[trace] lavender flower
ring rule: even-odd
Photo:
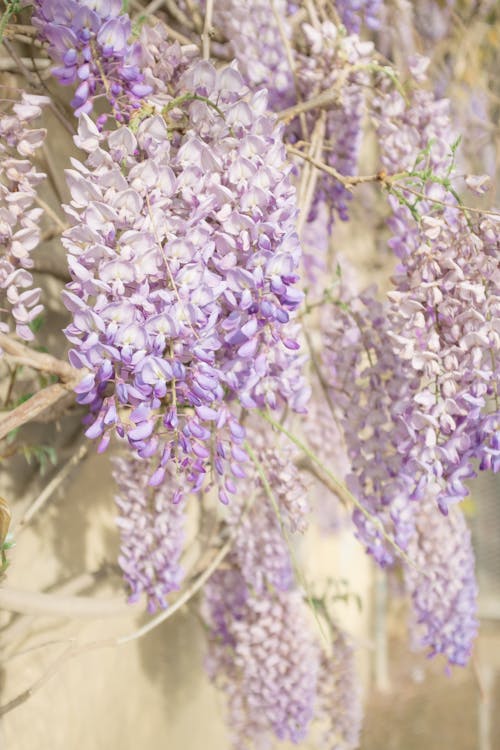
[[[116,500],[120,513],[117,523],[120,530],[121,546],[118,561],[131,592],[129,599],[131,603],[136,602],[144,591],[147,597],[147,608],[152,613],[158,608],[167,608],[167,595],[178,589],[182,580],[183,572],[180,562],[184,541],[184,504],[180,499],[180,488],[172,500],[172,488],[176,483],[175,476],[161,487],[153,488],[148,485],[149,470],[147,461],[134,458],[114,458],[114,476],[119,491]]]
[[[227,522],[234,535],[233,557],[246,584],[254,592],[262,596],[271,587],[279,591],[287,591],[292,588],[294,579],[289,547],[292,542],[288,535],[297,531],[302,532],[307,528],[308,510],[307,491],[295,465],[292,460],[292,450],[266,446],[264,437],[257,427],[252,425],[247,433],[258,465],[247,466],[245,485],[245,502],[239,497],[234,498],[227,511]],[[263,483],[262,474],[266,477],[267,487]],[[269,498],[269,488],[273,494]]]
[[[140,100],[152,90],[145,83],[140,69],[142,49],[139,43],[130,41],[132,32],[130,18],[122,12],[122,0],[87,0],[80,2],[69,0],[34,0],[33,24],[39,31],[41,37],[48,42],[50,55],[56,64],[53,73],[62,85],[77,85],[72,103],[76,115],[91,112],[95,99],[104,95],[112,106],[116,120],[128,119],[131,111],[140,106]]]
[[[262,94],[249,96],[238,73],[232,66],[216,71],[208,62],[195,62],[181,76],[173,66],[172,91],[161,115],[139,114],[131,125],[103,135],[84,114],[76,143],[90,154],[85,165],[75,160],[67,176],[73,199],[68,211],[74,225],[64,237],[72,278],[64,299],[74,318],[65,332],[74,347],[69,355],[74,366],[91,371],[78,386],[78,401],[90,406],[88,436],[108,441],[111,429],[127,439],[134,452],[141,457],[159,456],[151,482],[162,483],[168,464],[175,464],[194,493],[200,490],[211,465],[222,502],[234,491],[234,483],[227,473],[240,478],[245,455],[241,446],[244,434],[235,413],[239,409],[287,404],[301,410],[309,394],[303,380],[295,328],[290,317],[303,297],[295,287],[300,250],[294,224],[296,215],[295,194],[289,180],[279,128],[265,113],[266,101]]]
[[[43,212],[42,208],[32,208],[37,195],[36,190],[45,177],[32,163],[33,157],[42,144],[46,134],[44,129],[34,128],[32,124],[40,115],[44,104],[49,100],[45,97],[28,94],[23,92],[19,100],[2,100],[7,106],[0,116],[0,243],[2,247],[0,258],[0,332],[8,332],[10,328],[8,320],[10,312],[15,322],[16,334],[28,341],[34,338],[29,324],[40,314],[43,308],[39,301],[41,290],[33,287],[33,279],[29,270],[33,267],[32,252],[40,242],[39,222]]]
[[[465,666],[469,659],[478,627],[476,612],[477,589],[474,570],[474,559],[470,532],[461,511],[456,507],[447,517],[437,512],[432,501],[423,501],[418,504],[415,534],[409,546],[409,554],[415,566],[404,565],[405,584],[412,601],[412,629],[413,641],[421,647],[428,648],[430,657],[440,653],[446,657],[450,664]]]

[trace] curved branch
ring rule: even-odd
[[[21,532],[51,497],[53,494],[67,478],[78,463],[85,458],[89,450],[89,441],[85,441],[79,445],[71,457],[60,470],[44,488],[35,500],[26,511],[13,531],[14,534],[17,538]]]
[[[99,618],[121,616],[130,612],[130,605],[125,602],[122,597],[115,599],[101,599],[85,596],[60,596],[50,593],[26,591],[2,586],[0,590],[0,609],[22,614],[78,618]]]
[[[51,355],[46,353],[36,351],[16,340],[9,335],[0,333],[0,348],[19,364],[27,365],[36,370],[49,373],[56,375],[64,382],[68,382],[82,377],[83,373],[75,369],[70,364]]]
[[[57,383],[49,386],[40,391],[11,411],[5,417],[0,420],[0,440],[4,438],[13,430],[36,418],[50,408],[55,406],[59,402],[68,395],[72,388],[78,381],[63,384]]]

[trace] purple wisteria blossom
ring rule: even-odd
[[[359,746],[363,712],[359,685],[357,681],[353,649],[345,633],[333,623],[330,628],[331,634],[331,644],[329,652],[324,651],[321,658],[318,679],[318,693],[315,711],[315,718],[322,730],[321,748],[325,750],[356,750]]]
[[[296,100],[295,85],[282,34],[290,41],[292,32],[287,16],[287,0],[276,0],[271,8],[268,0],[256,0],[243,4],[237,0],[223,0],[215,4],[214,21],[228,39],[231,51],[247,84],[251,90],[267,89],[269,97],[269,107],[274,111],[282,110],[294,104]]]
[[[331,396],[340,419],[351,467],[347,480],[348,487],[366,512],[358,508],[352,513],[359,539],[381,565],[393,564],[396,552],[381,533],[379,524],[400,548],[406,549],[414,531],[414,510],[411,495],[413,480],[403,471],[405,459],[399,449],[406,436],[405,424],[399,417],[411,400],[419,384],[418,378],[407,371],[402,361],[393,352],[391,344],[391,322],[387,315],[387,307],[373,298],[373,289],[346,302],[346,310],[325,306],[322,323],[324,372]]]
[[[305,42],[304,52],[297,55],[296,65],[299,88],[302,99],[307,100],[328,91],[332,97],[330,103],[322,109],[326,114],[322,135],[324,140],[322,160],[342,174],[351,175],[356,174],[361,138],[361,126],[365,103],[365,91],[369,79],[367,69],[373,55],[373,43],[363,41],[355,34],[345,36],[331,21],[325,21],[317,28],[306,23],[302,26]],[[348,220],[348,205],[351,195],[339,181],[322,172],[319,179],[310,211],[310,221],[316,217],[319,206],[324,203],[330,213],[329,229],[336,214],[342,220]],[[308,127],[311,134],[318,125],[320,111],[313,111],[308,118]]]
[[[419,387],[401,413],[406,432],[398,448],[405,457],[405,474],[413,479],[412,498],[435,496],[443,513],[469,493],[464,481],[475,475],[475,466],[497,470],[500,462],[498,449],[500,426],[498,395],[500,372],[500,225],[496,216],[470,217],[459,204],[450,181],[454,173],[453,136],[450,125],[448,100],[435,100],[430,92],[416,91],[409,106],[398,92],[393,92],[380,98],[378,106],[379,135],[384,166],[393,173],[409,169],[418,186],[417,197],[402,186],[398,195],[389,197],[392,213],[389,224],[393,234],[390,245],[400,260],[393,281],[395,289],[389,293],[392,349],[408,371],[407,378],[418,377]]]
[[[470,533],[461,510],[454,507],[447,517],[436,512],[434,502],[424,501],[419,503],[416,513],[416,532],[410,543],[408,551],[414,566],[404,565],[405,584],[412,601],[412,639],[416,646],[427,648],[430,656],[442,653],[450,664],[465,666],[469,659],[478,627],[476,611],[477,587],[475,577],[475,566]]]
[[[343,23],[349,33],[359,33],[363,23],[372,30],[378,30],[380,23],[380,14],[383,4],[383,0],[336,0],[335,5]]]
[[[49,100],[45,97],[24,93],[17,99],[0,99],[0,329],[4,334],[10,330],[10,317],[14,320],[16,333],[26,341],[34,338],[29,324],[40,314],[43,308],[39,302],[41,289],[33,288],[33,279],[29,269],[33,267],[32,252],[40,242],[39,222],[43,212],[41,208],[33,207],[37,194],[37,188],[46,176],[37,170],[32,158],[44,142],[46,131],[35,127],[33,121],[39,117],[43,107]]]
[[[279,128],[266,113],[265,94],[250,95],[234,66],[216,70],[209,62],[196,62],[170,83],[175,92],[159,114],[140,114],[130,124],[105,135],[83,114],[75,143],[89,154],[86,165],[74,160],[67,177],[73,200],[67,210],[73,225],[63,238],[73,279],[63,297],[73,317],[65,333],[74,347],[69,355],[73,366],[90,370],[77,388],[79,402],[90,406],[87,435],[106,446],[112,431],[127,439],[133,451],[142,458],[157,456],[151,483],[162,483],[169,463],[175,465],[192,491],[199,492],[209,474],[225,503],[236,489],[230,475],[242,477],[244,431],[239,422],[239,410],[285,404],[301,411],[308,397],[296,328],[290,316],[303,299],[296,285],[300,248],[295,230],[296,204]]]
[[[211,679],[224,690],[228,698],[229,720],[235,748],[271,746],[273,737],[298,742],[305,737],[313,713],[320,650],[310,626],[307,609],[295,584],[291,558],[289,533],[305,529],[307,509],[306,491],[295,466],[290,460],[290,450],[268,445],[258,426],[250,425],[247,437],[254,447],[244,492],[234,498],[226,513],[229,532],[232,538],[231,552],[224,562],[224,569],[217,571],[206,584],[203,612],[209,631],[209,651],[207,667]]]
[[[271,747],[273,737],[298,743],[305,738],[312,717],[316,695],[320,653],[312,634],[301,595],[297,590],[286,592],[271,591],[259,597],[253,595],[237,566],[229,562],[228,570],[218,571],[205,586],[205,617],[209,628],[209,651],[206,665],[210,678],[226,693],[228,701],[228,720],[235,748]]]
[[[149,470],[147,460],[128,457],[116,457],[113,461],[113,474],[119,491],[115,499],[120,512],[117,522],[121,541],[118,562],[131,592],[129,599],[131,603],[136,602],[142,593],[146,593],[148,611],[153,612],[158,608],[167,608],[167,595],[179,588],[183,575],[180,560],[184,544],[184,525],[185,519],[184,504],[180,499],[180,490],[172,499],[172,488],[176,483],[176,477],[170,477],[170,481],[159,487],[148,487]]]
[[[288,535],[298,532],[304,532],[308,524],[309,507],[306,487],[293,461],[293,452],[290,447],[267,446],[260,425],[251,425],[248,431],[248,440],[253,448],[253,462],[246,470],[247,475],[244,486],[227,510],[227,522],[234,535],[234,547],[233,556],[246,583],[256,594],[263,594],[271,587],[279,591],[291,590],[294,579],[289,547],[292,542]],[[265,484],[262,475],[267,479]]]
[[[141,69],[142,46],[132,39],[132,30],[130,17],[122,12],[122,0],[85,0],[78,2],[71,0],[34,0],[32,20],[42,39],[47,40],[49,53],[56,65],[52,72],[61,84],[77,86],[71,103],[77,116],[92,111],[95,99],[104,96],[112,106],[115,118],[120,121],[128,119],[131,111],[140,106],[140,100],[152,91],[145,82]]]

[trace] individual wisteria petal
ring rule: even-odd
[[[244,430],[237,424],[240,410],[285,405],[303,411],[309,394],[302,371],[303,357],[297,346],[299,331],[292,318],[304,295],[296,288],[301,251],[295,228],[297,210],[280,128],[265,112],[265,95],[250,95],[234,67],[216,69],[206,61],[185,62],[176,45],[170,53],[157,30],[150,50],[148,81],[165,72],[165,58],[171,62],[168,90],[159,86],[145,112],[139,111],[129,124],[108,134],[100,133],[83,114],[76,142],[90,153],[85,165],[75,160],[67,174],[72,200],[67,210],[73,226],[64,235],[72,278],[64,298],[73,318],[65,333],[73,347],[70,361],[96,375],[85,393],[80,385],[77,401],[89,405],[87,436],[96,438],[111,430],[126,438],[137,456],[155,457],[154,482],[161,482],[166,467],[173,464],[185,479],[185,489],[197,492],[216,483],[221,501],[228,502],[223,478],[242,475]],[[184,119],[190,126],[176,127]]]
[[[419,503],[416,513],[416,530],[408,549],[409,555],[414,565],[403,565],[406,589],[411,597],[412,608],[411,631],[414,645],[428,650],[429,655],[443,654],[450,664],[465,666],[468,662],[478,627],[476,611],[477,601],[477,587],[475,577],[475,564],[470,532],[461,510],[454,507],[447,516],[436,512],[434,502],[428,500]]]
[[[113,110],[114,116],[119,121],[129,120],[130,114],[140,105],[141,99],[152,91],[151,87],[144,82],[144,76],[141,70],[143,50],[139,42],[133,41],[131,21],[127,14],[122,12],[121,1],[78,2],[71,0],[34,0],[32,20],[42,39],[48,42],[48,51],[56,66],[52,72],[62,85],[76,85],[72,106],[77,116],[92,111],[95,98],[105,95]]]
[[[34,121],[40,116],[43,106],[49,102],[48,98],[23,92],[18,99],[2,99],[0,114],[0,331],[9,332],[13,320],[17,335],[26,340],[33,340],[33,334],[29,324],[42,312],[43,307],[39,303],[41,290],[33,287],[33,279],[29,269],[33,267],[32,253],[40,241],[39,223],[43,213],[42,209],[33,206],[36,200],[38,187],[46,176],[39,172],[33,162],[33,156],[43,143],[47,131],[35,127]]]
[[[120,533],[120,551],[118,562],[122,570],[124,579],[130,588],[129,602],[136,602],[144,593],[147,598],[147,607],[150,612],[169,606],[167,598],[171,592],[179,589],[183,576],[180,560],[184,546],[185,507],[182,501],[176,502],[180,494],[180,489],[175,477],[171,475],[158,487],[151,487],[148,483],[151,470],[148,466],[148,461],[130,457],[114,457],[113,462],[113,474],[118,490],[116,501],[119,511],[117,522]]]

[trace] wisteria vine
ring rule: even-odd
[[[500,213],[482,202],[495,176],[468,174],[452,106],[413,41],[418,33],[426,50],[449,32],[452,3],[425,2],[440,24],[431,32],[423,30],[420,7],[402,45],[387,30],[388,4],[381,0],[206,2],[165,3],[165,10],[119,0],[5,2],[0,33],[26,81],[27,91],[0,80],[0,329],[4,342],[0,365],[10,372],[4,403],[16,430],[33,415],[16,392],[18,372],[37,353],[34,370],[52,374],[49,409],[70,381],[85,436],[112,455],[120,552],[117,560],[131,604],[144,603],[151,616],[167,612],[178,590],[207,575],[201,598],[195,600],[207,640],[206,668],[210,679],[226,696],[229,729],[234,748],[266,748],[281,740],[299,743],[314,736],[330,750],[354,750],[359,744],[362,711],[353,643],[338,623],[338,603],[313,594],[301,540],[315,521],[335,544],[337,535],[351,530],[378,566],[401,569],[409,604],[412,642],[451,665],[467,665],[478,628],[474,553],[466,518],[460,506],[478,472],[500,470]],[[33,253],[42,242],[42,225],[55,214],[38,191],[45,178],[60,194],[43,115],[50,108],[73,133],[73,154],[65,167],[66,200],[54,234],[67,262],[61,295],[66,311],[65,338],[69,345],[69,365],[36,350],[33,340],[43,311],[42,289],[33,283]],[[377,288],[351,246],[353,226],[365,243],[375,236],[383,289]],[[14,46],[27,40],[52,63],[50,82]],[[186,528],[195,516],[199,557],[191,570],[185,561],[194,547]],[[214,569],[202,565],[214,548],[224,551]],[[34,345],[19,348],[13,334]]]

